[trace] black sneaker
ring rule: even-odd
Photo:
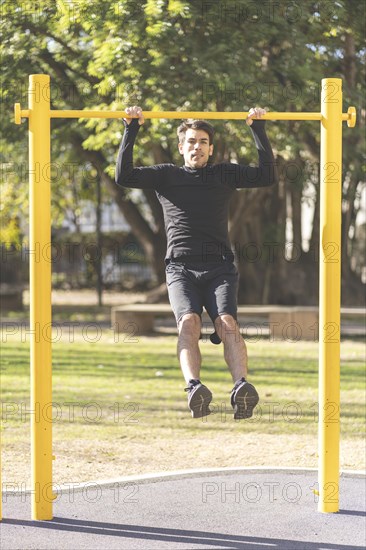
[[[246,381],[244,377],[236,383],[231,392],[231,404],[234,410],[234,419],[244,419],[249,418],[253,415],[253,411],[255,407],[259,401],[259,397],[257,392],[254,386]]]
[[[188,405],[191,410],[192,418],[199,418],[211,414],[211,410],[209,409],[209,405],[212,399],[212,394],[210,390],[198,380],[189,380],[189,386],[184,390],[188,392]]]

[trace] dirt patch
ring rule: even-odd
[[[132,440],[102,441],[86,440],[74,442],[55,442],[53,451],[56,456],[53,469],[53,481],[58,484],[106,480],[124,476],[194,468],[240,467],[266,466],[271,467],[293,467],[314,468],[318,467],[317,452],[317,442],[314,437],[294,435],[247,434],[220,436],[219,445],[216,437],[206,438],[201,436],[185,438],[150,440],[143,442]],[[11,445],[3,451],[3,483],[15,483],[19,487],[30,486],[30,445]],[[341,443],[341,469],[365,469],[364,445],[362,440],[344,439]]]

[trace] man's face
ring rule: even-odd
[[[183,155],[185,161],[185,165],[191,168],[202,168],[206,166],[209,158],[213,152],[213,144],[209,145],[209,135],[203,130],[187,129],[184,142],[178,144],[178,148],[181,155]]]

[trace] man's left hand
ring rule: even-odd
[[[262,115],[266,114],[266,110],[262,108],[251,108],[249,111],[248,117],[246,119],[246,124],[250,126],[252,125],[253,121],[253,119],[259,119],[263,116]]]

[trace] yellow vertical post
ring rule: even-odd
[[[342,180],[342,80],[335,78],[322,79],[321,106],[320,196],[320,213],[319,324],[319,500],[318,511],[323,512],[337,512],[339,508],[339,454],[340,432],[340,298],[341,276],[341,208]]]
[[[50,154],[50,77],[46,75],[30,75],[28,95],[29,111],[29,163],[30,185],[30,240],[29,244],[30,270],[30,314],[31,356],[31,450],[32,494],[32,518],[38,520],[52,520],[52,426],[51,415],[52,391],[51,358],[51,271],[50,254],[51,232],[50,197],[50,177],[51,173]]]
[[[2,520],[2,470],[1,451],[2,447],[1,436],[1,432],[2,426],[0,426],[0,523]]]

